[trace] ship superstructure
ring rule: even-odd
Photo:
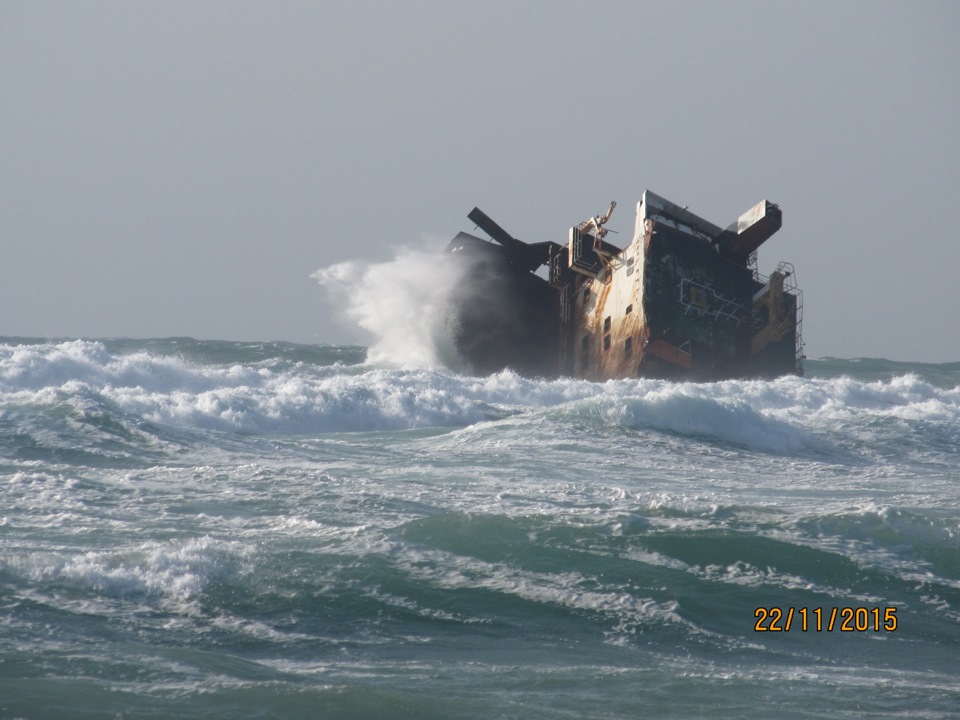
[[[570,229],[566,243],[528,244],[514,238],[476,207],[468,216],[497,244],[460,232],[448,249],[464,255],[468,274],[453,300],[458,351],[474,372],[487,373],[509,367],[523,374],[547,377],[562,375],[597,380],[640,376],[703,380],[802,374],[802,297],[791,265],[782,262],[767,278],[757,273],[756,250],[782,226],[781,208],[764,199],[724,229],[647,190],[638,204],[632,241],[623,249],[609,242],[606,225],[617,204]],[[537,268],[548,265],[549,279],[536,275]]]

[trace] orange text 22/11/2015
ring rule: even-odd
[[[892,632],[897,629],[896,607],[873,607],[793,608],[774,607],[758,607],[753,614],[757,619],[753,630],[760,632],[775,632],[797,630],[804,632],[810,631],[875,632],[885,631]]]

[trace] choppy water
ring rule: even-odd
[[[163,340],[51,341],[0,339],[0,717],[636,718],[641,717],[945,718],[960,715],[960,363],[932,365],[869,360],[808,360],[806,378],[715,383],[532,381],[507,373],[478,379],[444,371],[367,365],[363,348]],[[756,608],[807,609],[808,629],[756,632]],[[833,608],[851,608],[850,632],[825,628]]]

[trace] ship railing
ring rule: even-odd
[[[795,354],[796,370],[798,374],[803,375],[804,345],[802,334],[803,304],[803,294],[797,284],[794,266],[787,262],[780,262],[776,270],[784,276],[784,291],[792,294],[795,298]]]
[[[684,314],[695,314],[700,317],[709,317],[715,320],[726,319],[734,322],[739,326],[743,321],[755,318],[752,309],[737,301],[722,295],[710,284],[682,277],[680,285],[680,296],[679,301],[683,308]],[[699,304],[693,300],[694,289],[699,290],[698,295],[707,302]]]

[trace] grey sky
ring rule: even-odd
[[[761,249],[761,270],[770,271],[780,259],[793,261],[805,298],[804,328],[808,354],[935,361],[960,360],[960,320],[956,317],[960,248],[955,225],[960,185],[960,3],[820,2],[490,2],[154,2],[1,2],[0,10],[0,335],[150,337],[184,335],[205,338],[340,342],[361,340],[333,318],[338,314],[310,273],[322,266],[349,259],[386,260],[394,247],[472,229],[465,213],[477,204],[515,236],[529,241],[564,240],[568,227],[618,201],[612,229],[632,230],[634,204],[646,187],[724,226],[765,196],[784,208],[784,228]]]

